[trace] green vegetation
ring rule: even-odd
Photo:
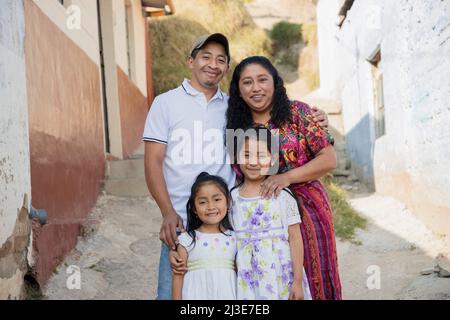
[[[334,227],[336,235],[337,236],[344,240],[348,240],[356,244],[360,244],[355,238],[355,231],[357,228],[362,229],[366,229],[367,221],[362,217],[352,208],[348,202],[346,193],[333,179],[331,174],[322,179],[325,185],[332,204],[334,223]]]
[[[271,41],[264,31],[256,27],[244,6],[244,0],[230,0],[226,1],[212,0],[197,0],[194,7],[190,1],[174,1],[178,12],[173,16],[150,19],[149,28],[152,53],[152,67],[154,91],[156,95],[178,86],[185,77],[189,78],[190,71],[186,64],[190,48],[195,39],[204,34],[219,32],[224,34],[230,39],[231,59],[230,70],[220,85],[223,91],[227,91],[234,66],[245,57],[251,55],[261,55],[270,56]]]
[[[302,41],[302,25],[288,22],[284,21],[280,21],[274,25],[270,33],[273,43],[274,50],[278,50],[284,48],[290,47],[294,44]]]

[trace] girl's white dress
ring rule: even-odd
[[[235,233],[229,229],[224,233],[203,233],[196,230],[196,242],[194,247],[191,236],[186,232],[181,234],[178,238],[181,245],[186,248],[188,255],[188,259],[187,264],[188,270],[184,277],[182,292],[182,300],[236,300],[236,273],[235,269],[236,247],[236,240]]]
[[[296,201],[288,192],[283,190],[278,198],[264,199],[260,197],[246,198],[240,196],[238,187],[231,192],[233,201],[232,212],[230,216],[237,240],[237,255],[236,262],[238,270],[237,287],[237,300],[261,300],[265,299],[274,300],[283,300],[288,299],[293,279],[292,261],[288,239],[288,225],[299,224],[301,220]],[[311,296],[305,271],[303,269],[303,284],[305,300],[310,300]]]

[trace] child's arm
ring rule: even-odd
[[[294,281],[292,285],[291,291],[289,296],[289,300],[304,300],[303,281],[303,257],[304,253],[303,242],[299,224],[288,225],[289,245],[290,245],[291,257],[293,264]]]
[[[182,290],[183,286],[184,274],[181,274],[173,272],[172,283],[172,299],[175,300],[181,300],[182,298]],[[182,245],[178,244],[177,249],[179,256],[183,261],[187,261],[188,255],[187,251]]]

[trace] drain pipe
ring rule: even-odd
[[[38,220],[41,225],[45,225],[47,222],[47,214],[46,210],[42,209],[35,209],[32,205],[29,214],[29,218],[33,220],[34,219],[38,219]]]

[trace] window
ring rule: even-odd
[[[385,107],[384,103],[383,82],[383,78],[381,62],[381,51],[379,47],[375,51],[375,52],[368,60],[372,66],[372,78],[373,88],[374,106],[375,128],[375,133],[377,139],[385,134]]]

